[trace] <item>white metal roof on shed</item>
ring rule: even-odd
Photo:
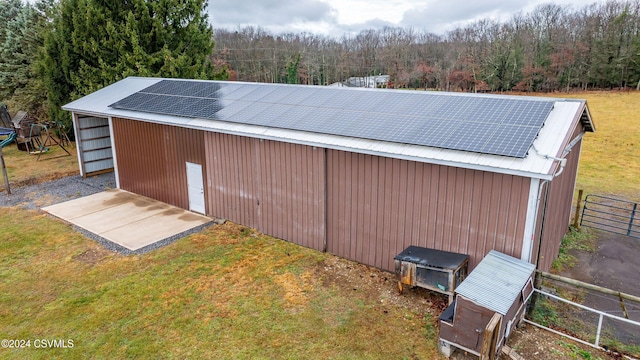
[[[244,136],[288,142],[422,162],[538,178],[550,179],[558,164],[551,158],[561,155],[567,138],[584,113],[591,124],[585,101],[558,99],[546,99],[554,101],[554,105],[531,149],[525,158],[517,158],[464,151],[376,140],[270,127],[197,118],[188,118],[177,116],[111,108],[110,105],[165,79],[151,78],[129,77],[66,105],[62,109],[76,113],[104,117],[117,117]],[[505,98],[505,95],[493,95],[461,94],[456,93],[450,95],[463,96]],[[394,90],[365,90],[359,89],[354,91],[388,91],[396,93],[416,93],[412,91]]]
[[[505,315],[518,297],[535,269],[535,265],[499,252],[492,249],[462,283],[456,288],[455,292],[476,303],[491,310],[499,313]]]

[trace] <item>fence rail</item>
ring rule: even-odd
[[[600,337],[602,329],[603,319],[605,317],[618,321],[633,325],[638,327],[638,333],[640,333],[640,322],[635,321],[614,315],[595,309],[582,305],[538,289],[533,289],[538,293],[553,299],[575,306],[584,310],[591,311],[599,316],[597,329],[596,330],[596,335],[594,343],[591,343],[560,332],[554,331],[555,332],[579,342],[600,349],[607,350],[600,346]],[[525,319],[525,322],[550,330],[552,330],[540,324]]]
[[[593,194],[586,195],[580,223],[580,226],[591,227],[610,232],[635,238],[640,238],[640,208],[637,203]]]
[[[636,335],[640,333],[640,310],[638,297],[555,275],[544,273],[538,273],[539,278],[546,278],[543,283],[537,283],[534,289],[537,300],[532,303],[532,307],[524,322],[570,339],[576,342],[620,356],[625,359],[640,360],[640,338]],[[620,305],[620,310],[615,308]]]

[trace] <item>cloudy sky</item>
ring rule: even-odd
[[[508,20],[512,15],[520,11],[526,12],[550,0],[209,0],[209,8],[210,20],[215,28],[224,28],[232,30],[242,26],[259,26],[274,33],[287,32],[308,32],[336,36],[346,33],[356,33],[363,29],[379,28],[386,25],[390,26],[411,27],[415,29],[442,34],[451,29],[480,19]],[[577,9],[594,2],[602,2],[606,0],[553,0],[553,3],[572,6]]]

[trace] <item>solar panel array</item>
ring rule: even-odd
[[[553,101],[508,97],[493,97],[417,91],[368,90],[314,86],[175,80],[162,80],[109,106],[113,108],[193,118],[199,118],[254,125],[408,144],[419,145],[520,158],[524,158],[553,107]]]

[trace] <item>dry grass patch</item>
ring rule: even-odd
[[[72,156],[68,156],[59,146],[49,146],[50,151],[41,155],[40,160],[36,160],[37,156],[18,150],[15,143],[7,147],[3,148],[3,154],[11,187],[29,185],[73,175],[79,174],[79,169],[77,159],[75,146],[67,147],[67,149]],[[0,180],[0,191],[4,192],[4,183]]]
[[[282,287],[285,292],[284,297],[286,301],[285,306],[293,308],[299,306],[307,304],[309,300],[307,294],[307,293],[313,289],[314,275],[308,271],[306,271],[299,276],[289,272],[282,274],[276,275],[274,279],[275,282]]]
[[[640,110],[640,92],[606,92],[586,92],[557,96],[586,99],[596,128],[596,133],[586,133],[583,143],[576,189],[584,189],[586,193],[610,194],[640,200],[640,187],[638,181],[640,177]]]
[[[0,259],[0,337],[16,339],[74,339],[74,349],[0,349],[0,357],[9,359],[90,358],[214,358],[237,359],[256,358],[309,359],[342,358],[393,359],[401,358],[438,359],[434,330],[435,321],[429,308],[420,305],[426,295],[398,295],[393,280],[385,281],[385,273],[257,233],[250,229],[229,223],[222,226],[214,226],[148,254],[137,256],[122,256],[106,251],[65,225],[37,212],[13,208],[0,208],[0,242],[3,248]],[[350,275],[335,273],[343,271],[358,271]],[[341,278],[340,282],[330,282],[330,278]],[[396,304],[388,299],[398,297]]]

